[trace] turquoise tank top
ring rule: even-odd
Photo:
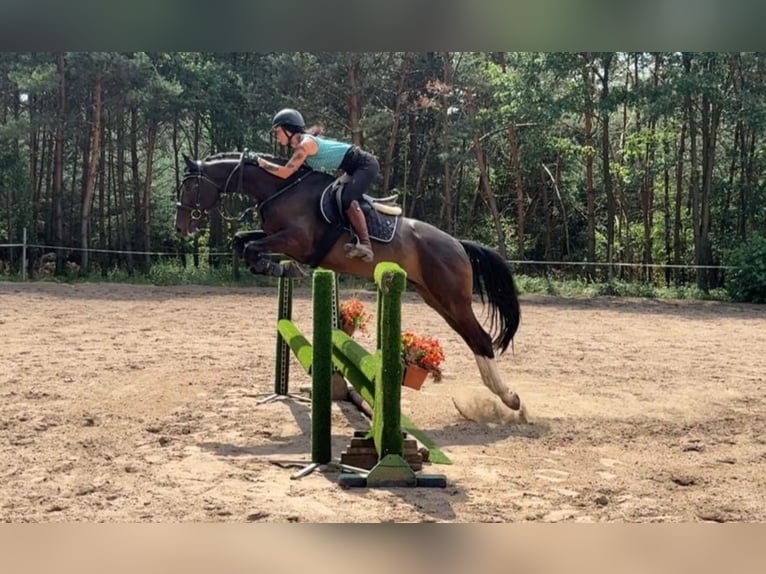
[[[302,134],[301,141],[307,138],[313,139],[317,144],[318,150],[315,155],[308,156],[304,163],[313,169],[331,172],[338,169],[347,151],[352,147],[351,144],[308,134]]]

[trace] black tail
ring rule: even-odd
[[[474,289],[479,293],[482,303],[486,302],[483,295],[486,291],[489,308],[488,316],[490,320],[489,331],[493,339],[493,347],[502,353],[506,351],[518,328],[520,321],[520,308],[518,296],[510,266],[496,251],[474,242],[465,240],[461,242],[469,257],[472,266]]]

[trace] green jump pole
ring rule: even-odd
[[[380,459],[390,454],[403,455],[403,446],[401,419],[401,383],[403,372],[401,357],[401,298],[406,286],[406,274],[398,265],[391,263],[382,263],[377,265],[375,272],[375,280],[378,286],[379,348],[381,356],[378,373],[375,379],[375,402],[373,414],[373,435]]]
[[[289,391],[289,348],[283,336],[279,332],[277,335],[276,350],[277,362],[275,376],[275,384],[274,393],[278,395],[287,395]],[[293,292],[293,283],[292,279],[281,276],[278,282],[278,314],[277,321],[284,319],[292,320]]]
[[[313,336],[312,383],[312,463],[328,464],[332,457],[331,446],[332,370],[333,372],[332,353],[333,310],[335,302],[335,275],[331,270],[317,269],[313,275]]]
[[[292,398],[299,401],[307,401],[305,397],[289,394],[290,357],[290,347],[281,332],[277,328],[276,345],[276,357],[274,387],[274,392],[256,403],[262,404],[285,398]],[[281,320],[291,320],[293,305],[293,279],[283,276],[278,279],[278,295],[277,326]],[[281,263],[286,267],[292,263],[288,260]]]

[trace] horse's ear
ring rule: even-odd
[[[197,163],[192,160],[184,153],[183,155],[182,153],[188,171],[197,171]]]

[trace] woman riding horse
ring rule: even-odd
[[[285,165],[278,165],[260,157],[256,160],[260,167],[283,179],[291,177],[304,163],[313,169],[331,172],[340,169],[352,178],[346,184],[342,194],[342,203],[343,211],[356,232],[357,242],[345,244],[346,257],[359,258],[366,262],[373,262],[373,251],[364,214],[359,204],[360,199],[379,172],[379,162],[372,154],[361,149],[357,146],[320,136],[324,130],[319,126],[314,126],[306,130],[303,115],[295,109],[285,108],[273,116],[272,127],[280,145],[292,148],[294,153]]]
[[[320,199],[334,177],[304,167],[287,180],[281,179],[276,172],[283,168],[279,159],[235,152],[222,154],[197,161],[186,158],[186,173],[177,199],[176,228],[184,237],[197,233],[204,215],[219,205],[222,196],[230,192],[247,193],[257,206],[262,231],[238,247],[249,269],[255,273],[271,270],[273,275],[285,273],[282,265],[267,258],[268,254],[278,253],[313,267],[319,265],[337,272],[367,278],[373,278],[375,263],[358,257],[349,258],[345,248],[345,229],[324,219],[320,209]],[[497,251],[469,240],[460,240],[430,224],[413,218],[400,217],[390,241],[376,242],[375,260],[397,262],[406,272],[408,281],[420,295],[463,339],[473,352],[483,382],[513,414],[512,420],[526,420],[525,409],[518,394],[506,385],[495,361],[495,349],[503,353],[510,345],[520,323],[520,307],[511,267]],[[487,306],[488,331],[483,327],[472,309],[474,291]],[[453,399],[458,410],[470,419],[480,420],[473,404],[459,404]],[[296,139],[288,127],[281,141]]]

